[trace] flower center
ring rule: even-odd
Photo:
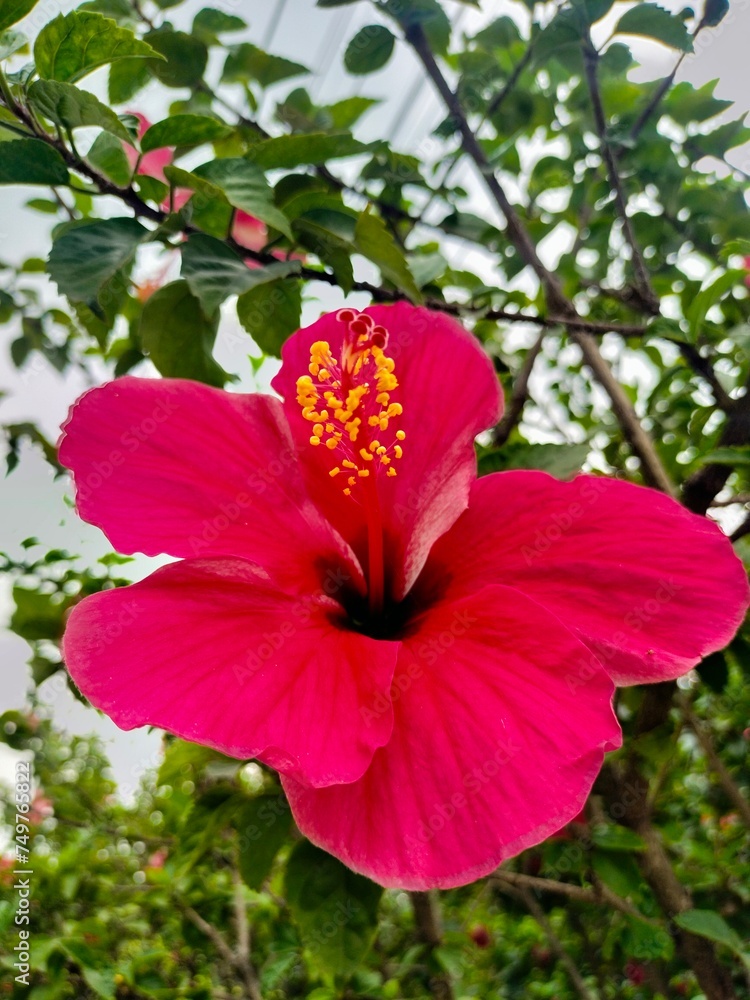
[[[308,373],[297,379],[297,401],[301,407],[303,417],[312,424],[310,445],[327,449],[331,456],[328,474],[333,478],[341,477],[343,493],[365,508],[368,530],[368,563],[369,601],[371,613],[382,610],[384,585],[383,546],[383,526],[375,477],[380,474],[392,478],[398,474],[395,465],[402,457],[405,432],[392,426],[403,412],[401,404],[391,398],[400,385],[394,373],[395,363],[386,353],[389,332],[368,315],[343,308],[335,317],[346,326],[339,358],[335,358],[327,341],[312,343]]]

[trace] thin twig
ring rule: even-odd
[[[262,1000],[256,973],[249,961],[244,963],[238,954],[233,950],[219,930],[204,919],[196,910],[189,906],[178,904],[184,914],[214,945],[217,951],[230,967],[239,972],[242,977],[246,1000]]]
[[[512,391],[501,419],[494,429],[492,438],[494,447],[500,447],[507,441],[513,429],[519,421],[529,394],[528,384],[535,362],[542,350],[545,333],[543,332],[527,352],[522,365],[514,382]]]
[[[539,925],[548,941],[550,948],[565,969],[573,985],[581,1000],[596,1000],[593,993],[587,987],[581,973],[573,960],[554,931],[542,908],[532,894],[526,888],[512,891],[521,901]]]
[[[406,39],[412,46],[460,129],[464,148],[479,170],[489,191],[505,218],[507,234],[522,259],[534,272],[542,285],[550,312],[564,318],[570,330],[572,339],[580,346],[586,363],[609,396],[626,438],[641,462],[644,478],[648,483],[672,494],[674,489],[650,438],[642,426],[629,399],[615,378],[594,341],[580,331],[579,317],[573,304],[565,295],[559,278],[546,268],[529,233],[499,182],[467,120],[457,96],[453,92],[435,60],[421,26],[418,22],[407,30]]]
[[[607,168],[608,180],[614,194],[625,237],[631,248],[632,262],[639,293],[644,303],[653,315],[659,315],[659,300],[652,287],[650,278],[627,208],[627,201],[616,157],[608,138],[606,119],[599,85],[597,68],[599,56],[589,38],[583,45],[583,59],[586,77],[601,153]]]
[[[489,877],[494,882],[503,882],[520,889],[527,889],[547,894],[563,896],[571,900],[591,905],[606,905],[625,914],[659,927],[659,922],[642,914],[636,907],[627,900],[619,896],[602,883],[593,888],[589,888],[556,880],[526,875],[500,868]]]
[[[685,361],[709,384],[716,403],[722,410],[726,411],[731,408],[733,401],[720,382],[709,360],[701,355],[698,349],[692,344],[680,342],[679,346],[680,352]]]
[[[714,747],[709,731],[697,716],[687,698],[683,695],[679,695],[677,700],[688,724],[695,734],[701,747],[705,754],[709,765],[716,775],[723,790],[736,808],[748,827],[750,827],[750,804],[742,793]]]
[[[640,459],[644,478],[648,484],[670,495],[675,495],[675,488],[658,455],[650,437],[644,429],[625,391],[600,353],[596,344],[588,333],[571,332],[571,338],[581,349],[584,361],[591,370],[594,376],[610,398],[612,409],[626,439]]]

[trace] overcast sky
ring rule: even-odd
[[[348,78],[340,63],[345,44],[361,25],[372,20],[372,9],[366,2],[329,10],[315,9],[314,0],[221,0],[214,5],[238,13],[251,23],[246,37],[273,52],[304,63],[316,71],[312,81],[300,78],[320,104],[358,93],[379,98],[383,102],[364,119],[357,135],[366,140],[385,136],[403,151],[415,151],[444,115],[408,51],[400,50],[385,70],[366,78]],[[101,532],[81,522],[65,503],[66,483],[52,480],[50,471],[36,451],[27,448],[15,473],[0,482],[0,549],[19,556],[21,539],[37,536],[45,548],[64,547],[91,562],[110,550]],[[37,359],[19,374],[10,363],[7,346],[18,333],[12,323],[0,329],[0,390],[8,394],[0,403],[3,424],[34,418],[53,440],[70,404],[89,384],[81,372],[71,371],[62,379],[46,362]],[[718,77],[717,96],[737,102],[726,119],[750,110],[750,89],[747,70],[747,43],[750,38],[750,0],[733,0],[730,14],[719,28],[699,37],[697,51],[684,62],[680,76],[699,86]],[[79,733],[96,731],[106,739],[116,776],[124,786],[134,787],[144,769],[153,765],[158,757],[158,737],[145,731],[122,734],[109,720],[78,704],[54,678],[45,693],[59,724]],[[40,195],[39,189],[0,188],[0,259],[18,262],[29,256],[45,256],[49,245],[49,219],[24,207],[26,199]],[[0,711],[23,706],[28,685],[28,645],[6,630],[0,636]],[[246,336],[238,336],[237,321],[228,307],[217,354],[223,367],[241,376],[240,388],[255,389],[247,356],[251,345]],[[498,14],[518,12],[520,6],[503,0],[483,0],[481,13],[457,3],[445,4],[461,30],[470,31]],[[633,46],[643,66],[635,74],[639,80],[666,75],[675,62],[675,53],[659,45],[639,41]],[[154,87],[134,102],[154,120],[164,116],[168,103],[180,94]],[[320,299],[306,303],[306,318],[309,322],[323,309],[335,308],[340,302],[336,292],[324,286],[315,287]],[[193,0],[168,15],[178,25],[189,24],[195,11],[209,2]],[[48,19],[49,0],[42,0],[26,28],[31,34]],[[732,161],[750,173],[750,149],[733,150]],[[141,557],[128,571],[135,577],[145,575],[156,562]],[[9,777],[12,755],[0,745],[0,778]],[[7,587],[0,586],[0,620],[6,620],[11,606]],[[86,85],[100,93],[106,77],[104,71],[87,78]],[[296,85],[296,81],[278,86],[273,96],[281,96]],[[476,190],[469,166],[461,181]],[[73,9],[75,2],[55,3],[55,11]],[[271,372],[263,371],[258,388],[265,388]],[[94,381],[106,378],[103,368],[93,373]],[[665,5],[679,10],[684,4],[672,2]],[[108,211],[118,213],[122,208],[113,204]],[[260,109],[267,118],[271,106]]]

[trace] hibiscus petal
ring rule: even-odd
[[[408,591],[421,569],[434,541],[444,533],[466,507],[470,487],[477,474],[473,438],[498,420],[502,406],[501,390],[490,360],[473,337],[454,320],[446,315],[404,303],[366,308],[365,312],[390,332],[386,353],[394,359],[399,388],[394,396],[403,406],[403,413],[398,419],[398,428],[405,432],[404,454],[395,477],[377,476],[391,576],[390,591],[397,601]],[[340,479],[332,480],[328,474],[332,456],[323,448],[310,447],[310,423],[302,417],[296,398],[296,380],[308,371],[311,343],[321,340],[327,341],[336,357],[340,352],[345,325],[331,313],[288,339],[282,351],[283,365],[272,386],[285,398],[285,412],[300,447],[300,456],[307,468],[309,491],[327,516],[364,561],[366,549],[365,509],[343,495]]]
[[[522,471],[495,474],[480,479],[472,489],[469,509],[432,551],[430,572],[438,576],[450,574],[450,593],[462,595],[497,580],[522,590],[550,610],[595,651],[616,683],[623,685],[673,679],[685,673],[708,654],[724,647],[732,639],[748,607],[749,593],[745,569],[716,523],[691,513],[674,500],[654,490],[614,480],[584,475],[563,483],[542,472]]]
[[[613,685],[589,650],[540,606],[512,588],[493,586],[461,601],[440,603],[424,616],[400,653],[393,686],[394,726],[391,741],[376,753],[366,774],[355,783],[310,791],[287,777],[283,780],[298,826],[313,842],[339,857],[345,864],[386,886],[416,889],[462,885],[491,872],[501,861],[542,840],[569,822],[580,811],[602,762],[604,750],[619,746],[620,732],[611,705]],[[379,717],[376,705],[366,717],[373,726]],[[579,672],[585,666],[587,680],[579,682]]]
[[[247,557],[268,569],[277,581],[312,591],[321,585],[321,579],[342,572],[353,587],[361,588],[361,573],[348,548],[304,495],[294,448],[279,401],[267,396],[233,394],[185,380],[124,378],[85,393],[71,409],[59,447],[60,461],[73,471],[79,516],[102,529],[118,551],[182,557],[226,555]]]
[[[190,560],[165,566],[141,582],[89,596],[72,610],[63,639],[63,657],[73,679],[94,706],[103,710],[122,730],[150,724],[239,758],[257,757],[283,772],[315,786],[355,780],[363,773],[375,749],[388,741],[393,720],[387,697],[398,653],[398,643],[377,641],[343,628],[341,605],[323,594],[301,597],[280,592],[250,562],[227,560]],[[360,708],[376,701],[383,710],[371,726],[363,726]]]

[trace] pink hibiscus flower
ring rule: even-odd
[[[499,419],[502,399],[491,363],[474,339],[447,316],[398,303],[328,315],[288,339],[274,387],[282,397],[234,394],[186,381],[124,378],[88,392],[76,403],[65,425],[59,458],[74,474],[79,515],[101,527],[117,550],[179,557],[136,585],[88,596],[72,610],[63,643],[66,665],[85,695],[124,729],[151,724],[240,758],[255,757],[280,771],[297,823],[310,839],[382,885],[418,889],[467,883],[569,823],[583,807],[606,750],[619,746],[620,731],[611,706],[614,684],[673,679],[732,638],[749,600],[744,569],[718,527],[651,489],[585,475],[565,483],[533,470],[498,473],[477,480],[474,437]]]
[[[232,235],[236,242],[247,249],[258,252],[263,249],[269,240],[266,224],[243,210],[235,210]],[[173,150],[167,147],[156,149],[141,156],[135,147],[126,145],[125,151],[132,169],[137,166],[138,174],[152,177],[168,184],[164,171],[173,161]],[[173,193],[171,206],[173,211],[179,211],[192,197],[193,192],[185,188],[177,188]],[[130,111],[139,121],[139,138],[142,138],[152,123],[140,112]],[[162,206],[165,211],[170,211],[170,202],[167,198]],[[277,251],[273,254],[280,259],[286,259],[286,255]],[[256,261],[247,261],[249,267],[260,267]]]

